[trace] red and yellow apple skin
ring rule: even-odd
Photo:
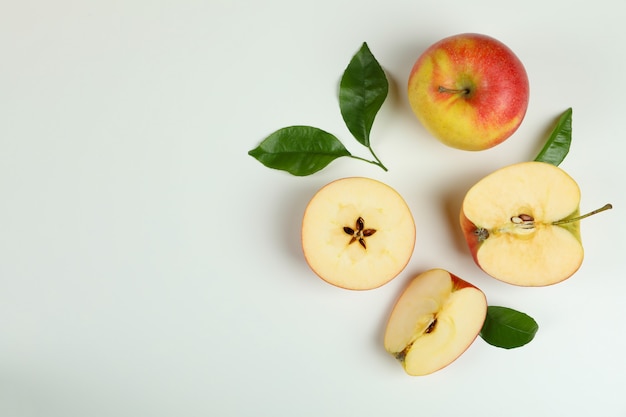
[[[386,351],[393,355],[402,365],[407,374],[414,376],[428,375],[449,365],[462,355],[478,336],[486,318],[487,300],[484,293],[472,284],[445,270],[437,268],[421,273],[410,282],[398,299],[388,320],[384,338],[384,344]]]
[[[503,43],[487,35],[467,33],[448,37],[430,46],[416,61],[410,73],[408,84],[408,96],[411,107],[419,120],[430,133],[446,145],[463,150],[474,151],[483,150],[496,146],[511,136],[523,121],[529,103],[529,81],[525,68],[517,56]]]
[[[463,235],[465,239],[468,246],[469,251],[475,263],[478,265],[477,252],[482,242],[479,236],[479,228],[466,217],[461,210],[460,217],[460,223]]]

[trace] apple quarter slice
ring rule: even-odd
[[[312,270],[325,281],[338,287],[355,290],[365,290],[379,287],[390,281],[404,269],[413,253],[416,231],[413,217],[407,204],[400,194],[388,185],[373,179],[361,177],[350,177],[333,181],[319,190],[310,201],[305,210],[302,222],[302,247],[305,259]]]
[[[410,282],[397,301],[388,321],[384,338],[385,349],[401,362],[408,375],[418,376],[430,374],[445,367],[456,360],[469,347],[479,334],[485,321],[487,310],[487,301],[483,292],[478,288],[443,269],[432,269],[417,276]]]

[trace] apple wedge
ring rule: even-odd
[[[543,286],[555,284],[569,278],[579,269],[584,257],[579,221],[583,218],[612,207],[608,205],[584,216],[579,216],[580,190],[577,184],[565,171],[551,164],[540,162],[524,162],[502,168],[483,178],[468,191],[463,201],[460,216],[460,224],[472,255],[476,264],[492,277],[511,284],[522,286]]]
[[[386,350],[401,362],[408,375],[418,376],[430,374],[445,367],[456,360],[469,347],[479,334],[485,320],[487,311],[487,301],[483,292],[469,283],[443,269],[433,269],[420,274],[412,280],[396,302],[388,321],[384,337],[384,345]]]
[[[348,177],[331,182],[317,192],[306,207],[303,218],[301,236],[304,256],[311,269],[324,280],[338,287],[355,290],[365,290],[380,287],[398,275],[404,268],[412,255],[415,243],[415,225],[410,209],[399,193],[389,186],[374,179],[359,177]]]

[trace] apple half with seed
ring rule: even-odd
[[[580,233],[580,220],[593,214],[611,208],[610,204],[582,216],[578,215],[581,193],[578,185],[566,172],[552,164],[531,161],[515,164],[497,170],[476,183],[467,193],[462,204],[460,216],[460,224],[471,253],[477,265],[492,277],[511,284],[522,286],[543,286],[555,284],[572,276],[581,266],[584,254]]]
[[[398,192],[388,185],[373,179],[361,177],[350,177],[333,181],[319,190],[308,203],[303,216],[301,235],[304,256],[309,266],[320,278],[338,287],[355,290],[365,290],[380,287],[395,277],[404,269],[413,253],[416,232],[414,220],[408,205]]]
[[[487,299],[480,289],[443,269],[433,269],[420,274],[412,280],[400,296],[395,305],[388,321],[384,337],[384,348],[399,361],[409,375],[418,376],[430,374],[445,367],[453,362],[464,353],[480,333],[487,314]]]

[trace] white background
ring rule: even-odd
[[[626,417],[626,323],[624,241],[624,134],[625,14],[621,2],[397,0],[373,2],[350,0],[287,1],[166,0],[156,1],[25,1],[3,3],[0,19],[0,413],[5,417],[197,416],[377,416],[388,415],[581,416]],[[572,106],[574,143],[562,167],[580,183],[582,213],[612,202],[616,209],[584,221],[581,228],[587,256],[579,272],[566,282],[547,288],[517,288],[491,279],[474,265],[457,226],[457,213],[465,191],[481,177],[501,166],[534,158],[558,116]],[[470,31],[493,35],[513,49],[527,67],[532,97],[524,123],[511,139],[491,150],[474,153],[447,148],[428,135],[411,113],[405,93],[408,71],[425,47],[446,36]],[[354,293],[327,285],[309,270],[300,251],[299,232],[302,211],[316,190],[333,179],[357,175],[376,178],[399,190],[411,207],[419,229],[414,256],[404,272],[383,288]],[[531,344],[508,352],[479,340],[454,364],[428,377],[409,377],[381,345],[384,325],[396,297],[415,274],[433,267],[445,268],[483,288],[490,302],[528,312],[541,328]],[[263,166],[246,153],[275,129],[294,124],[314,125],[336,134],[353,153],[367,158],[367,150],[352,139],[341,118],[337,98],[338,81],[350,58],[365,40],[390,80],[390,94],[373,126],[372,145],[390,172],[359,161],[341,158],[311,177],[295,177]]]

